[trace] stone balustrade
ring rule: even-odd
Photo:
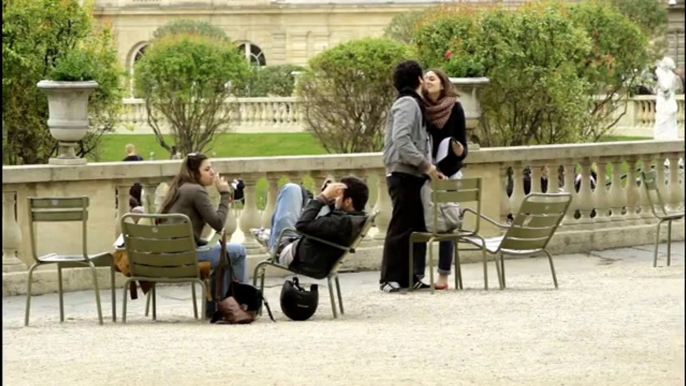
[[[231,124],[231,131],[239,133],[280,132],[302,132],[304,129],[302,125],[302,116],[298,109],[299,102],[293,97],[265,97],[261,98],[235,98],[226,102],[234,112],[234,120]],[[611,132],[616,135],[647,137],[652,137],[655,120],[655,97],[649,95],[630,98],[627,105],[626,113],[620,117],[624,110],[620,108],[614,114],[614,118],[620,118]],[[126,98],[123,102],[123,110],[120,123],[114,131],[121,134],[151,134],[152,130],[147,123],[147,114],[144,99]],[[678,121],[681,136],[683,137],[684,117],[684,95],[676,95],[679,108]],[[162,132],[166,134],[169,130],[168,124],[162,123]]]
[[[301,115],[297,107],[298,103],[294,97],[265,97],[263,98],[235,98],[227,100],[226,104],[231,113],[231,131],[239,133],[280,132],[303,132]],[[120,123],[115,129],[115,133],[126,134],[149,134],[154,133],[147,122],[147,112],[144,99],[132,98],[124,98],[123,103],[123,110]],[[161,131],[166,134],[170,131],[167,121],[161,120]]]
[[[653,137],[653,130],[655,123],[656,100],[655,96],[648,95],[638,96],[630,98],[627,107],[626,112],[619,120],[616,126],[612,128],[612,133],[618,135],[644,137]],[[677,118],[680,137],[684,137],[684,94],[676,96],[678,108]],[[624,109],[619,109],[615,113],[615,117],[619,116]]]
[[[470,152],[464,175],[483,178],[483,214],[506,221],[509,214],[514,214],[528,191],[539,192],[547,185],[547,191],[570,191],[574,201],[551,248],[555,252],[574,252],[650,243],[654,234],[654,221],[644,189],[636,182],[639,177],[637,168],[656,167],[662,196],[672,209],[684,208],[683,172],[675,166],[684,160],[683,141],[637,141],[625,142],[498,148],[484,148]],[[32,262],[28,223],[27,197],[75,196],[86,195],[90,197],[88,247],[91,252],[111,250],[113,241],[119,233],[119,218],[128,211],[128,189],[136,180],[144,186],[143,202],[150,210],[154,210],[164,196],[165,186],[178,172],[180,160],[97,163],[80,166],[31,165],[3,167],[3,272],[20,270]],[[244,241],[253,262],[264,257],[264,251],[250,236],[249,229],[268,225],[280,185],[288,181],[320,187],[327,177],[340,178],[350,173],[367,180],[373,195],[368,208],[381,211],[374,230],[362,246],[371,250],[364,268],[379,268],[381,247],[391,210],[380,153],[350,155],[298,156],[228,159],[213,159],[214,168],[227,179],[240,178],[245,182],[245,205],[241,211],[232,211],[225,226],[228,232],[234,234],[234,241]],[[78,224],[39,224],[38,255],[54,252],[79,253],[81,240]],[[484,235],[497,235],[497,230],[483,225]],[[683,233],[676,227],[675,238],[683,238]],[[592,175],[597,183],[590,183]]]

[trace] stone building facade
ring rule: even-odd
[[[395,15],[402,12],[421,9],[428,6],[452,2],[439,0],[133,0],[132,0],[96,0],[94,12],[97,17],[111,22],[117,34],[119,59],[129,72],[134,62],[142,53],[157,28],[176,18],[189,18],[206,20],[224,29],[245,51],[248,58],[261,64],[272,65],[288,63],[305,64],[309,58],[327,48],[348,40],[368,36],[380,36],[386,26]],[[669,0],[655,0],[662,2],[670,8],[669,53],[676,61],[680,67],[684,68],[684,0],[677,0],[675,5],[668,5]],[[471,2],[498,3],[508,6],[516,6],[529,0],[471,0]]]

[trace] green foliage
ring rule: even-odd
[[[304,67],[290,64],[278,65],[262,67],[256,66],[251,66],[250,76],[244,80],[244,83],[240,92],[240,96],[253,97],[277,96],[284,97],[293,95],[295,84],[295,77],[292,72],[304,72]]]
[[[408,50],[404,44],[387,39],[365,38],[338,45],[315,56],[309,62],[309,70],[302,74],[297,86],[296,94],[303,100],[303,116],[305,127],[314,133],[329,153],[350,153],[378,151],[383,147],[383,134],[387,111],[396,96],[391,77],[393,66],[407,58]]]
[[[207,151],[211,145],[214,135],[228,130],[232,115],[225,100],[233,94],[240,81],[248,75],[248,66],[244,58],[229,41],[217,40],[203,35],[179,33],[156,39],[143,57],[136,64],[134,74],[134,84],[137,94],[146,100],[146,108],[148,112],[148,122],[154,131],[161,146],[171,152],[171,147],[162,136],[160,126],[163,120],[170,125],[170,129],[177,147],[182,154],[198,151]]]
[[[400,42],[408,44],[412,44],[414,41],[414,31],[420,19],[424,17],[431,8],[424,9],[426,10],[405,12],[397,14],[386,27],[384,31],[383,37]]]
[[[668,22],[668,10],[666,6],[667,1],[643,0],[609,0],[615,9],[624,15],[630,20],[634,22],[642,31],[646,35],[650,37],[657,37],[666,33]]]
[[[229,37],[224,30],[206,21],[187,19],[177,19],[166,24],[158,28],[153,34],[153,39],[159,39],[167,36],[180,34],[204,36],[211,39],[216,39],[223,42],[228,42],[230,41]]]
[[[89,104],[90,126],[88,133],[77,149],[78,155],[83,156],[94,150],[103,132],[112,128],[117,118],[123,94],[123,85],[120,79],[122,72],[119,66],[112,31],[108,26],[100,25],[92,19],[90,7],[80,7],[78,0],[3,0],[3,99],[2,103],[3,125],[3,164],[27,164],[46,163],[52,154],[56,153],[56,142],[51,136],[47,127],[48,111],[46,94],[35,85],[41,80],[49,78],[64,80],[87,79],[95,80],[100,86],[91,95]]]

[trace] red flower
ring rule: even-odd
[[[446,51],[445,53],[445,57],[448,58],[450,58],[452,56],[452,52],[450,51]]]

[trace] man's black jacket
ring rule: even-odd
[[[321,193],[314,199],[309,201],[296,224],[296,228],[299,232],[344,246],[348,246],[360,233],[367,217],[364,212],[347,212],[333,209],[326,215],[317,217],[323,207],[327,206],[326,199]],[[326,277],[338,259],[343,255],[344,251],[306,237],[298,241],[294,262],[290,265],[292,269],[305,275],[319,279]]]

